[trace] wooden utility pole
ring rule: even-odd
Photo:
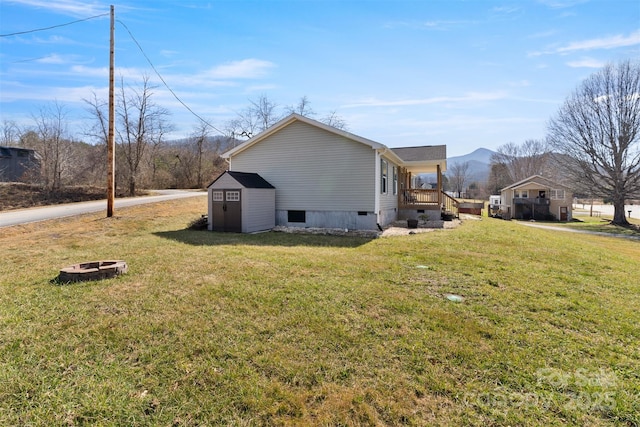
[[[114,39],[115,27],[115,17],[114,6],[110,5],[110,55],[109,78],[109,104],[108,133],[107,150],[108,154],[107,181],[107,217],[112,217],[114,209],[115,187],[115,131],[114,133],[115,113],[114,86],[114,57],[115,43]]]

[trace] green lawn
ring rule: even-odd
[[[99,215],[0,229],[0,425],[198,426],[203,425],[452,425],[606,425],[639,426],[640,414],[640,242],[536,229],[497,219],[467,220],[458,229],[370,240],[361,238],[270,233],[239,235],[186,230],[186,225],[207,210],[204,197],[119,210],[111,220]],[[66,285],[52,283],[60,267],[96,259],[125,259],[130,271],[117,279]],[[447,299],[450,293],[465,298],[461,303]]]
[[[566,223],[558,223],[559,226],[571,228],[584,231],[591,231],[622,235],[627,235],[640,237],[640,220],[636,218],[626,218],[632,227],[623,227],[610,224],[613,216],[600,216],[576,215],[574,214],[574,221]]]

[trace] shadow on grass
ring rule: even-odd
[[[350,236],[320,235],[308,234],[299,234],[269,231],[264,233],[250,234],[215,232],[199,230],[185,229],[181,230],[158,232],[153,234],[166,239],[172,240],[191,245],[200,246],[241,245],[264,246],[286,246],[290,247],[301,246],[328,247],[353,248],[361,246],[373,240],[373,238]]]

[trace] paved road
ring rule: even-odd
[[[613,205],[603,205],[593,204],[593,213],[599,213],[602,215],[608,215],[613,216],[614,212],[614,209]],[[627,211],[631,211],[631,217],[636,219],[640,218],[640,205],[625,205],[624,213],[627,218],[630,213]],[[584,211],[574,211],[573,214],[575,216],[582,216],[589,215],[591,208],[591,204],[574,204],[572,209],[584,209]]]
[[[597,235],[607,237],[611,237],[628,239],[633,240],[640,240],[639,236],[632,235],[618,234],[602,232],[585,230],[581,230],[564,227],[558,227],[550,225],[545,225],[522,221],[516,221],[516,223],[527,226],[537,228],[551,230],[556,231],[576,233],[582,234]]]
[[[97,212],[104,210],[106,215],[107,204],[106,200],[83,202],[26,209],[14,210],[4,212],[0,212],[0,228],[4,227],[59,218]],[[117,215],[117,209],[125,207],[190,197],[206,196],[207,192],[197,191],[175,190],[157,190],[158,195],[130,198],[119,198],[115,199],[114,213]]]

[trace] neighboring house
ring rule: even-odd
[[[443,211],[455,210],[455,201],[442,192],[442,173],[446,168],[446,146],[407,147],[391,149],[382,144],[332,127],[300,115],[292,114],[258,135],[221,155],[229,162],[229,171],[256,174],[275,188],[275,223],[282,226],[357,229],[377,229],[399,219],[415,219],[422,215],[439,220]],[[438,173],[438,189],[413,189],[414,178],[420,173]],[[210,215],[209,229],[216,229],[215,219]]]
[[[504,219],[549,220],[570,221],[572,217],[572,194],[567,187],[557,184],[550,180],[539,175],[535,175],[515,183],[501,190],[501,199],[500,214]]]
[[[40,172],[41,158],[34,150],[17,147],[10,147],[0,146],[0,182],[10,182],[23,181],[29,178],[35,178],[39,176]]]

